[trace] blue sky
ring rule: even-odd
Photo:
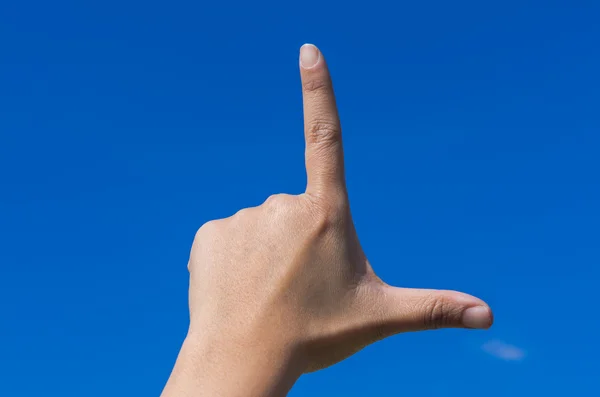
[[[115,1],[21,1],[0,4],[0,388],[2,396],[158,396],[169,374],[187,326],[187,258],[194,233],[206,220],[228,216],[242,207],[256,205],[275,192],[300,193],[304,187],[302,115],[297,51],[304,42],[315,42],[325,53],[334,79],[344,132],[349,191],[358,234],[375,269],[386,282],[401,286],[459,289],[485,299],[494,308],[496,323],[490,331],[449,330],[400,335],[370,347],[335,367],[301,378],[291,396],[587,396],[598,390],[599,322],[597,312],[600,253],[600,159],[599,2],[589,1],[478,1],[364,2],[318,1],[289,2]]]

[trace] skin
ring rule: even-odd
[[[162,397],[244,397],[284,396],[303,373],[314,371],[333,365],[372,343],[397,333],[443,328],[489,328],[493,320],[490,308],[481,300],[461,292],[391,287],[377,277],[362,249],[352,220],[345,181],[341,130],[331,81],[324,57],[316,47],[306,44],[300,50],[300,60],[305,128],[307,185],[305,193],[296,196],[281,194],[271,196],[260,206],[241,210],[231,217],[206,223],[197,232],[189,258],[190,284],[189,294],[190,326],[174,368],[163,392]]]

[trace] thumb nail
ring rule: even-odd
[[[492,323],[492,318],[490,310],[486,307],[482,306],[477,306],[466,309],[463,313],[462,318],[462,325],[468,328],[479,329],[486,329],[490,327]]]

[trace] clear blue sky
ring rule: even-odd
[[[260,204],[272,192],[300,193],[305,184],[298,49],[305,41],[317,44],[326,54],[334,79],[344,132],[349,190],[358,233],[375,270],[391,285],[459,289],[486,299],[495,311],[496,321],[490,332],[450,330],[400,335],[370,347],[337,366],[302,378],[290,396],[589,396],[598,391],[600,321],[597,314],[600,255],[600,76],[600,4],[596,1],[370,1],[232,2],[176,1],[21,1],[0,4],[0,395],[5,396],[157,396],[166,381],[187,327],[187,258],[194,233],[206,220],[228,216],[242,207]]]

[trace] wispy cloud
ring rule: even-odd
[[[525,356],[525,352],[520,348],[513,345],[508,344],[500,340],[492,340],[485,343],[482,347],[483,351],[497,358],[508,361],[518,361],[523,360]]]

